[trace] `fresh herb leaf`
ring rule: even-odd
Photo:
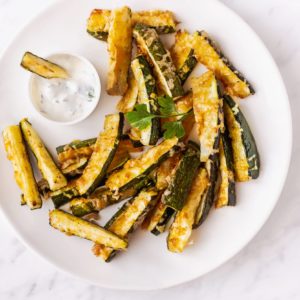
[[[168,122],[164,123],[163,128],[165,130],[164,134],[164,138],[167,139],[169,139],[175,136],[178,138],[180,138],[184,136],[185,135],[185,131],[181,121],[176,121],[172,122]]]
[[[170,116],[171,116],[177,113],[176,107],[173,100],[170,96],[166,96],[162,97],[158,97],[158,103],[160,107],[160,114],[167,117]]]
[[[148,112],[146,104],[137,104],[139,105],[135,105],[135,110],[127,113],[126,112],[125,117],[131,126],[137,128],[141,130],[145,129],[149,126],[151,126],[151,120],[157,116]]]

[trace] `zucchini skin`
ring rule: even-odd
[[[119,113],[120,114],[107,115],[105,120],[104,131],[98,135],[97,141],[95,145],[95,149],[89,161],[87,166],[84,170],[82,175],[76,180],[76,188],[80,195],[89,194],[95,190],[96,188],[105,177],[107,171],[113,159],[117,149],[122,132],[123,128],[124,118],[123,114]],[[109,144],[107,144],[109,140]]]
[[[232,145],[233,153],[233,163],[236,181],[246,181],[251,179],[255,179],[259,177],[260,165],[260,158],[256,143],[252,133],[249,125],[244,115],[240,109],[237,103],[228,95],[224,95],[224,108],[226,125],[230,136]],[[237,140],[237,135],[241,136]]]
[[[197,78],[192,78],[191,84],[193,91],[193,103],[196,125],[197,134],[199,138],[201,151],[200,160],[205,163],[218,147],[214,147],[219,138],[219,135],[222,124],[221,120],[223,113],[222,111],[223,101],[220,94],[217,81],[214,75],[210,70]]]
[[[122,8],[113,10],[111,14],[109,29],[109,33],[107,41],[107,45],[109,54],[109,67],[107,81],[107,86],[106,90],[109,95],[124,95],[128,87],[127,81],[131,59],[132,43],[132,28],[131,11],[129,7],[124,6]]]
[[[205,31],[201,31],[194,34],[195,43],[194,47],[196,56],[199,62],[215,73],[216,77],[223,82],[226,87],[227,91],[231,94],[238,97],[243,98],[255,93],[254,89],[252,86],[245,78],[230,62],[216,45],[216,44],[208,35]]]
[[[166,94],[175,99],[183,95],[184,91],[182,86],[181,81],[176,72],[176,69],[172,61],[171,56],[169,51],[165,49],[163,45],[158,36],[157,32],[153,29],[143,24],[136,24],[133,30],[133,35],[136,40],[139,49],[146,55],[149,60],[149,62],[154,68],[154,72],[157,78],[161,88]]]
[[[193,226],[197,209],[201,201],[203,194],[207,187],[208,183],[208,177],[207,172],[204,168],[200,168],[193,182],[192,186],[182,210],[177,213],[173,222],[170,228],[169,233],[167,239],[167,246],[169,251],[178,253],[182,252],[187,245],[189,240],[192,233]]]
[[[206,219],[209,213],[212,206],[213,206],[218,189],[219,162],[219,153],[214,153],[210,158],[205,164],[205,168],[208,174],[209,178],[209,183],[204,193],[199,206],[196,213],[195,220],[194,225],[193,223],[193,228],[198,228]]]
[[[105,184],[110,190],[120,192],[133,186],[137,183],[144,178],[162,162],[169,157],[176,148],[178,140],[175,136],[174,138],[166,140],[156,146],[151,148],[140,156],[141,157],[131,159],[125,163],[122,169],[116,172],[109,176]]]
[[[70,203],[70,208],[73,215],[77,217],[82,217],[86,215],[94,212],[98,212],[98,210],[96,210],[92,200],[91,199],[81,198],[74,198]]]
[[[180,211],[183,207],[187,196],[190,189],[198,168],[200,164],[199,156],[199,152],[194,149],[193,147],[189,146],[180,161],[178,165],[172,178],[168,188],[164,193],[163,200],[164,204],[172,208],[177,211]]]
[[[147,106],[147,110],[151,113],[157,113],[157,107],[158,105],[157,100],[156,83],[154,78],[150,67],[146,59],[143,55],[139,55],[131,62],[131,67],[136,80],[138,84],[138,104],[144,104]],[[157,118],[152,119],[150,128],[147,128],[143,130],[139,130],[141,137],[140,141],[144,145],[155,145],[160,137],[160,120]]]
[[[30,149],[34,155],[37,161],[38,167],[43,177],[48,183],[51,191],[54,191],[64,187],[67,185],[67,180],[55,163],[52,157],[39,136],[27,119],[23,119],[20,123],[20,127],[22,131],[23,136]]]
[[[105,226],[106,229],[114,233],[123,238],[127,239],[129,234],[133,232],[142,223],[149,211],[153,206],[157,199],[157,192],[154,188],[149,188],[143,190],[134,198],[126,202],[112,217]],[[115,256],[116,252],[114,249],[109,248],[102,245],[95,244],[93,248],[94,255],[100,256],[104,261],[109,262]]]
[[[21,205],[27,204],[30,209],[37,209],[42,207],[42,202],[37,185],[30,162],[27,150],[23,139],[21,130],[18,125],[14,125],[8,127],[3,130],[3,137],[5,149],[7,154],[7,158],[11,161],[13,167],[15,180],[22,192],[21,199]]]
[[[69,235],[75,235],[82,238],[98,243],[104,244],[106,246],[114,248],[112,249],[122,250],[126,249],[128,244],[125,240],[119,237],[115,234],[98,225],[79,218],[74,216],[73,215],[58,209],[56,209],[49,212],[49,222],[50,226],[63,232]]]
[[[25,52],[21,62],[21,66],[25,69],[39,76],[43,77],[47,79],[57,78],[66,79],[69,77],[67,72],[65,69],[58,65],[54,63],[40,57],[30,52]]]
[[[215,207],[218,208],[224,206],[236,206],[236,198],[235,185],[233,167],[233,157],[231,143],[227,129],[225,132],[221,134],[220,147],[220,173],[221,181],[218,193],[218,196],[215,203]]]

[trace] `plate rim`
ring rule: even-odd
[[[0,211],[3,218],[12,230],[18,239],[33,253],[39,256],[40,258],[64,273],[70,275],[74,278],[82,280],[87,283],[103,288],[115,290],[138,291],[152,291],[165,289],[184,284],[197,279],[219,268],[229,262],[245,248],[256,236],[263,228],[277,205],[279,201],[283,191],[289,171],[292,156],[293,138],[293,127],[291,109],[289,98],[285,84],[279,68],[271,53],[261,38],[251,26],[235,11],[219,0],[201,0],[206,1],[215,2],[215,5],[219,5],[224,10],[233,15],[243,24],[256,40],[268,58],[276,74],[272,75],[277,77],[284,100],[286,112],[288,131],[286,136],[287,140],[287,145],[286,147],[288,154],[282,176],[274,197],[275,201],[272,207],[266,215],[264,219],[256,225],[256,229],[250,235],[246,243],[236,249],[231,254],[228,258],[221,263],[214,265],[206,270],[203,271],[202,274],[190,276],[184,280],[174,281],[171,283],[163,283],[157,287],[141,287],[137,286],[134,288],[123,285],[115,285],[98,282],[75,273],[73,273],[41,252],[39,250],[32,242],[24,238],[15,225],[12,219],[5,212],[2,208],[2,204],[0,204]],[[31,24],[33,22],[48,11],[66,0],[55,0],[54,2],[47,5],[41,9],[31,18],[24,22],[24,25],[17,30],[17,31],[9,41],[4,49],[0,53],[0,65],[3,58],[18,38]]]

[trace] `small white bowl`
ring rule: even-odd
[[[63,125],[72,125],[80,122],[87,118],[94,110],[99,102],[101,91],[101,84],[99,76],[94,66],[85,58],[81,56],[68,53],[56,53],[45,58],[52,62],[56,63],[66,69],[70,76],[70,79],[46,79],[35,74],[32,74],[29,85],[30,98],[34,108],[41,116],[50,121]],[[76,93],[77,96],[70,94],[63,93],[62,90]],[[54,90],[55,87],[60,89],[55,94]],[[85,94],[86,100],[83,100]],[[83,77],[80,80],[79,76]],[[79,100],[78,95],[81,95]],[[45,88],[47,91],[45,95]],[[87,84],[89,81],[90,85]]]

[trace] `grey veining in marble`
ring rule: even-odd
[[[287,88],[292,108],[294,132],[294,141],[292,162],[287,181],[279,202],[267,223],[260,232],[248,246],[229,262],[203,277],[186,284],[162,291],[144,292],[123,292],[102,289],[73,278],[57,270],[24,247],[15,237],[14,233],[7,224],[2,215],[0,219],[0,299],[6,300],[21,299],[34,299],[39,300],[56,299],[96,300],[107,299],[158,299],[199,299],[212,300],[229,299],[296,300],[300,299],[300,183],[300,135],[298,131],[300,124],[300,77],[299,73],[300,63],[300,0],[268,0],[258,1],[224,0],[223,2],[234,10],[244,18],[263,40],[277,62]],[[47,4],[54,1],[22,0],[0,0],[0,52],[4,50],[11,38],[22,26],[26,22]]]

